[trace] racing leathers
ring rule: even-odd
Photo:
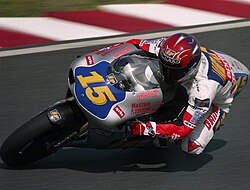
[[[187,97],[187,105],[184,109],[181,115],[181,121],[179,125],[178,122],[172,121],[165,123],[157,123],[153,121],[149,121],[145,123],[137,121],[132,124],[131,129],[132,134],[136,136],[143,135],[165,137],[169,139],[182,139],[182,150],[192,154],[201,154],[216,132],[222,124],[225,117],[229,112],[231,106],[234,99],[245,87],[248,81],[249,71],[241,62],[230,56],[224,53],[202,47],[201,50],[202,52],[197,71],[192,77],[188,78],[181,82],[181,86],[185,89]],[[127,43],[131,43],[135,45],[146,52],[155,56],[158,56],[161,43],[164,39],[149,40],[133,39],[126,42]]]

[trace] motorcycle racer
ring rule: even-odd
[[[158,57],[161,76],[164,81],[167,85],[179,84],[182,89],[185,93],[176,92],[176,96],[184,97],[186,94],[187,100],[187,106],[184,107],[176,119],[166,123],[161,123],[153,121],[142,122],[138,121],[133,122],[131,126],[131,133],[135,136],[145,135],[150,136],[158,136],[174,140],[178,139],[182,140],[181,146],[183,151],[192,154],[201,154],[216,132],[223,123],[225,117],[229,112],[231,106],[234,99],[245,87],[248,81],[249,72],[246,66],[234,58],[224,53],[202,47],[194,36],[184,33],[178,33],[166,38],[151,40],[132,39],[126,42],[133,44],[146,52],[150,55]]]

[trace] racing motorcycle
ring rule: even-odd
[[[50,106],[27,122],[20,127],[9,136],[1,146],[1,158],[7,164],[13,166],[22,166],[39,160],[74,142],[82,142],[82,147],[88,147],[102,149],[125,148],[153,146],[155,139],[145,136],[137,137],[131,136],[129,124],[136,119],[149,119],[162,104],[166,100],[166,95],[162,93],[167,91],[161,85],[162,81],[159,72],[159,66],[156,58],[149,58],[143,51],[139,50],[132,44],[117,44],[79,57],[70,65],[68,80],[68,91],[65,99]]]

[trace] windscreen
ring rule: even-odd
[[[120,58],[112,63],[111,64],[108,70],[108,74],[114,73],[113,74],[115,77],[117,82],[114,86],[122,90],[131,92],[134,91],[138,92],[147,90],[159,87],[159,83],[157,79],[158,77],[159,66],[158,65],[158,60],[156,59],[134,55],[129,55]]]

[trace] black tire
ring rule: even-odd
[[[57,150],[45,146],[52,143],[51,142],[59,139],[62,134],[64,134],[66,129],[60,129],[53,127],[46,114],[46,110],[30,120],[15,131],[8,137],[2,145],[0,152],[1,157],[4,162],[5,163],[11,166],[16,166],[14,167],[26,165],[33,162],[41,159],[51,154]]]

